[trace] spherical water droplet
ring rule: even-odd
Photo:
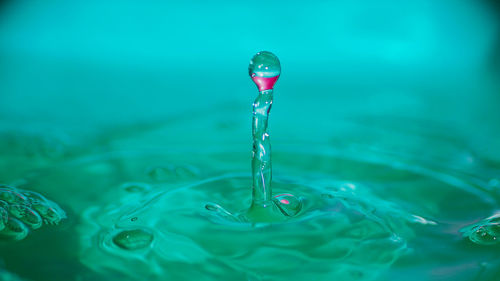
[[[280,194],[273,197],[273,201],[282,213],[287,216],[291,217],[295,216],[301,211],[302,207],[302,199],[298,198],[291,194],[286,193],[288,194]]]
[[[119,233],[112,238],[113,242],[119,247],[126,250],[135,250],[144,248],[149,246],[152,242],[154,237],[153,234],[147,231],[139,229],[135,229],[133,230],[126,230]]]
[[[251,59],[249,67],[249,76],[255,76],[268,78],[272,77],[279,76],[281,69],[279,60],[276,55],[270,52],[266,51],[259,52]]]
[[[279,77],[281,72],[281,68],[279,60],[273,53],[266,51],[261,51],[254,56],[250,61],[249,68],[249,74],[252,79],[259,89],[261,91],[272,89],[275,83]]]

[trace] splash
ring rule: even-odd
[[[150,280],[193,280],[194,275],[206,280],[290,280],[290,272],[302,267],[295,280],[328,280],[334,277],[340,280],[372,281],[406,252],[406,239],[414,235],[408,225],[413,224],[411,215],[391,206],[388,202],[372,194],[368,186],[358,185],[355,195],[351,190],[333,191],[328,186],[340,186],[341,182],[320,183],[312,182],[308,185],[298,179],[274,177],[274,189],[279,190],[290,189],[308,198],[299,216],[292,216],[296,197],[290,197],[285,193],[270,200],[281,200],[280,216],[290,219],[274,223],[247,221],[239,219],[218,204],[210,203],[201,208],[203,202],[210,200],[220,203],[229,210],[236,209],[247,195],[249,176],[230,174],[206,179],[180,188],[168,189],[162,184],[138,197],[136,193],[125,193],[110,203],[92,207],[83,212],[82,224],[78,226],[81,243],[80,257],[83,263],[101,274],[109,273],[122,274],[130,280],[144,280],[145,276]],[[111,194],[118,195],[117,191],[108,190]],[[341,199],[351,196],[349,202]],[[327,192],[332,196],[323,196]]]
[[[280,214],[287,216],[294,216],[301,210],[302,206],[301,200],[290,194],[279,195],[273,200],[271,187],[272,177],[271,147],[268,126],[269,115],[273,102],[273,88],[281,73],[281,66],[278,58],[270,52],[263,51],[256,54],[251,60],[249,66],[249,74],[252,79],[259,89],[259,93],[253,104],[252,134],[253,138],[252,169],[252,177],[253,181],[252,192],[252,204],[246,215],[250,220],[257,221],[272,221],[280,219]],[[276,212],[278,208],[280,212]]]

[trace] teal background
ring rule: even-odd
[[[500,156],[497,148],[499,111],[498,76],[498,20],[493,3],[477,1],[307,1],[281,1],[243,2],[221,1],[54,1],[3,1],[0,12],[0,112],[2,122],[13,126],[36,125],[87,134],[104,127],[162,119],[176,114],[211,108],[218,104],[249,106],[256,92],[247,74],[248,59],[257,51],[268,50],[278,54],[284,71],[276,87],[276,105],[273,111],[272,130],[284,129],[279,135],[291,138],[296,126],[307,127],[308,134],[299,133],[301,138],[314,138],[324,125],[349,116],[383,115],[389,118],[415,118],[440,122],[457,130],[480,152],[496,159]]]

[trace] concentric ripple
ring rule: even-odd
[[[307,181],[290,178],[275,178],[274,187],[275,191],[290,190],[304,198],[304,207],[297,215],[279,223],[255,223],[235,220],[232,214],[237,213],[250,204],[249,185],[251,178],[243,175],[231,174],[201,181],[197,183],[171,190],[162,190],[160,185],[138,199],[137,194],[122,197],[109,206],[88,208],[84,215],[84,224],[79,228],[82,246],[81,259],[88,266],[99,272],[114,271],[138,280],[147,275],[150,280],[192,280],[197,276],[203,276],[204,280],[289,280],[291,274],[301,281],[314,276],[314,280],[325,280],[336,277],[346,280],[372,280],[407,252],[407,242],[415,236],[411,224],[431,225],[436,223],[405,211],[394,204],[377,196],[370,191],[370,187],[360,183],[337,181]],[[219,202],[227,209],[221,210],[214,204],[206,205],[208,201]],[[103,260],[105,264],[95,262],[96,259]],[[99,247],[91,246],[97,240]]]

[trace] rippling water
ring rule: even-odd
[[[1,141],[0,182],[41,193],[60,205],[68,217],[58,225],[32,230],[25,239],[15,242],[4,239],[0,243],[0,260],[6,271],[0,272],[3,280],[347,280],[386,280],[403,276],[409,280],[496,280],[500,277],[498,236],[499,164],[474,154],[461,138],[446,128],[431,126],[420,120],[373,119],[368,126],[362,117],[336,126],[325,126],[324,137],[308,141],[280,139],[273,141],[273,193],[290,192],[303,199],[304,206],[297,216],[273,224],[235,221],[226,213],[216,208],[206,208],[207,203],[218,204],[233,214],[248,208],[251,199],[250,142],[247,128],[225,118],[234,111],[227,108],[216,114],[188,117],[124,127],[74,140],[64,133],[22,129],[3,131]]]

